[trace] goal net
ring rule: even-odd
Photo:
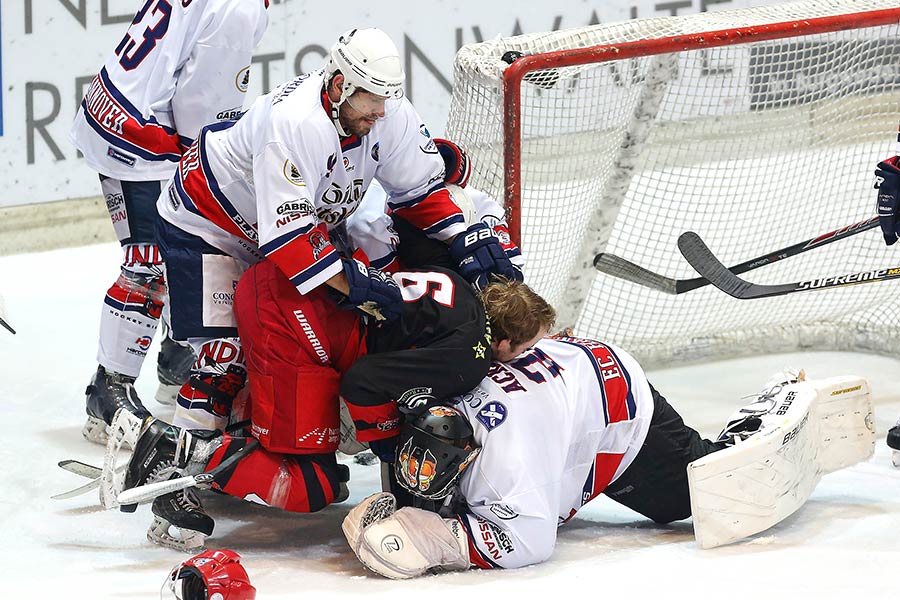
[[[462,47],[455,60],[455,81],[447,135],[465,147],[476,165],[471,184],[504,201],[527,261],[526,281],[558,308],[560,326],[574,326],[576,333],[618,343],[652,365],[763,352],[836,349],[896,353],[900,336],[900,282],[882,282],[754,300],[736,300],[711,286],[673,295],[597,271],[593,265],[596,254],[615,255],[669,279],[690,279],[698,276],[677,250],[678,235],[695,230],[726,265],[733,265],[876,215],[873,169],[878,161],[896,153],[895,140],[900,114],[900,2],[881,0],[819,0],[806,2],[633,21],[499,39]],[[900,250],[885,247],[878,228],[742,274],[754,283],[787,283],[900,265]]]

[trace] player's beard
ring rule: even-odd
[[[368,134],[371,130],[376,120],[370,120],[347,104],[343,103],[339,110],[339,119],[344,130],[350,134],[362,137]]]

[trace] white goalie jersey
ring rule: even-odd
[[[585,504],[602,492],[630,466],[647,436],[653,411],[653,400],[647,378],[636,360],[620,348],[598,342],[567,337],[556,337],[543,339],[531,350],[509,363],[494,363],[488,376],[474,391],[459,398],[457,407],[466,413],[482,451],[460,480],[460,490],[471,511],[459,516],[469,538],[470,563],[481,568],[514,568],[544,561],[554,552],[558,526],[572,517]]]
[[[240,116],[248,84],[252,50],[262,37],[268,25],[267,0],[146,0],[125,35],[88,88],[70,132],[70,138],[92,168],[103,175],[126,181],[164,180],[170,178],[182,155],[205,124],[234,119]]]

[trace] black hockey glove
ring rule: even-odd
[[[898,155],[884,161],[879,162],[875,171],[876,178],[875,187],[878,191],[877,202],[877,207],[881,229],[884,237],[885,243],[889,246],[897,242],[900,232],[900,166],[898,166]]]
[[[360,306],[372,302],[388,322],[400,317],[403,305],[403,300],[400,289],[396,282],[388,275],[355,259],[342,259],[344,273],[347,279],[349,287],[349,294],[345,299],[338,303],[339,308],[350,310],[357,310],[366,315],[366,311]]]
[[[490,282],[490,275],[495,274],[517,281],[523,281],[523,273],[511,263],[492,228],[483,223],[474,223],[463,233],[458,235],[450,245],[449,250],[452,258],[457,262],[459,273],[477,289],[481,292]]]

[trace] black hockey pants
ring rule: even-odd
[[[654,410],[647,437],[640,451],[633,462],[617,480],[607,487],[604,493],[614,500],[659,523],[666,523],[687,518],[691,515],[690,501],[686,467],[694,460],[725,447],[724,443],[702,439],[696,431],[685,424],[681,417],[651,385],[654,402]]]

